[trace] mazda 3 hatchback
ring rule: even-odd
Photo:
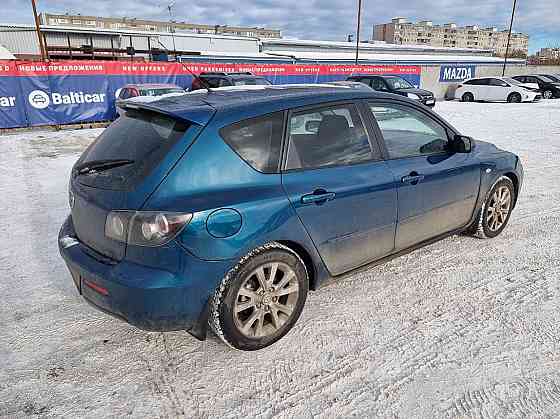
[[[69,184],[70,215],[59,232],[59,248],[79,292],[91,305],[143,329],[158,331],[185,330],[199,339],[205,339],[208,325],[227,345],[244,350],[260,349],[274,343],[291,329],[302,312],[309,289],[315,290],[326,280],[409,251],[452,234],[465,232],[481,238],[497,236],[505,227],[516,204],[524,173],[518,157],[493,145],[466,137],[428,108],[414,100],[375,91],[357,82],[337,85],[264,86],[258,89],[203,90],[144,104],[134,104],[93,142],[74,165]]]

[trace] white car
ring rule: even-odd
[[[460,83],[455,92],[455,98],[464,102],[481,101],[506,101],[511,103],[530,102],[540,100],[542,97],[539,91],[535,89],[535,86],[525,84],[511,78],[505,77],[483,77],[479,78],[472,78]]]
[[[149,103],[166,97],[179,96],[187,93],[184,89],[176,85],[170,84],[129,84],[117,90],[115,94],[116,98],[116,109],[118,114],[120,115],[124,112],[123,105],[133,103]]]

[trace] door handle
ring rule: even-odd
[[[334,199],[336,194],[332,192],[328,192],[321,190],[317,190],[312,193],[302,196],[301,201],[302,204],[309,204],[314,203],[318,205],[323,203]]]
[[[410,184],[415,185],[419,183],[420,181],[424,179],[424,175],[421,175],[416,172],[411,172],[410,174],[401,178],[401,182]]]

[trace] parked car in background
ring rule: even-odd
[[[518,157],[493,145],[467,137],[421,103],[398,95],[379,93],[358,83],[347,85],[265,86],[261,89],[237,88],[187,94],[129,108],[91,144],[72,168],[69,186],[70,214],[59,232],[58,246],[80,294],[99,309],[146,330],[186,330],[199,339],[206,338],[207,323],[225,343],[241,350],[256,350],[274,343],[293,327],[303,309],[309,289],[317,289],[323,282],[384,258],[390,258],[461,231],[483,238],[497,237],[507,225],[523,181],[523,169]]]
[[[116,92],[116,104],[117,112],[120,116],[122,112],[122,105],[125,103],[148,103],[160,99],[164,96],[168,96],[181,95],[186,93],[185,89],[173,84],[128,84]]]
[[[542,98],[539,92],[535,91],[534,86],[525,85],[519,81],[511,78],[503,77],[481,77],[479,78],[472,78],[464,81],[459,84],[455,92],[455,98],[464,102],[481,101],[506,101],[511,103],[532,102]]]
[[[560,82],[557,82],[545,76],[541,75],[520,75],[512,77],[512,78],[519,81],[523,83],[535,83],[539,85],[539,89],[542,93],[542,95],[545,99],[560,98]]]
[[[272,85],[265,77],[257,76],[250,72],[202,72],[199,76],[193,80],[191,89],[192,91],[207,88],[207,87],[216,88],[230,86],[261,85]]]
[[[401,77],[389,75],[353,75],[347,78],[348,81],[353,81],[360,82],[367,85],[377,91],[396,94],[407,97],[420,102],[429,107],[434,107],[436,102],[434,94],[427,90],[417,88]]]
[[[539,74],[539,76],[542,76],[552,80],[553,81],[557,83],[560,83],[560,75],[552,74]]]

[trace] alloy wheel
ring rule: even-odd
[[[511,194],[509,188],[506,186],[500,186],[494,192],[487,208],[486,211],[487,224],[490,231],[495,232],[499,230],[505,223],[511,208]]]
[[[552,91],[548,90],[544,92],[543,97],[546,99],[551,99],[553,95]]]
[[[236,297],[233,309],[235,325],[241,334],[250,338],[260,338],[272,335],[282,328],[288,321],[294,312],[300,291],[298,279],[293,269],[285,263],[277,262],[271,262],[259,266],[244,278]]]

